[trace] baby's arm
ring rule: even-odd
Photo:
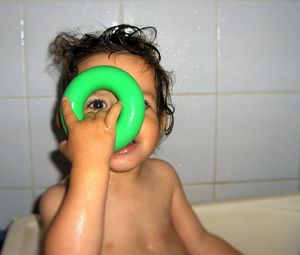
[[[171,206],[172,219],[174,227],[184,244],[187,250],[190,255],[199,255],[203,254],[208,255],[237,255],[241,254],[235,249],[223,240],[216,236],[209,233],[202,225],[199,221],[196,215],[187,201],[183,191],[182,186],[177,176],[174,171],[174,178],[173,178],[175,189],[173,194],[172,207]]]
[[[70,254],[74,255],[79,254],[100,254],[103,236],[105,206],[109,177],[109,164],[113,151],[115,139],[115,124],[120,112],[121,107],[118,103],[113,106],[108,113],[103,112],[91,113],[82,121],[78,121],[71,110],[68,100],[64,100],[62,105],[65,119],[69,133],[68,141],[63,142],[60,147],[63,153],[68,157],[72,164],[69,187],[62,199],[58,198],[61,202],[56,202],[57,212],[52,213],[42,213],[46,210],[41,210],[41,218],[48,227],[44,237],[43,250],[44,254],[49,255]],[[42,200],[42,205],[47,205],[46,198]],[[51,191],[47,195],[51,197]],[[54,194],[56,189],[52,190]]]

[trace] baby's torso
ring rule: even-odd
[[[105,227],[104,242],[102,254],[107,255],[120,254],[124,255],[128,254],[132,255],[137,254],[145,255],[149,254],[172,255],[180,255],[187,254],[179,237],[172,225],[172,220],[170,211],[172,194],[171,188],[167,185],[151,176],[146,176],[147,181],[138,186],[121,188],[110,184],[106,210]]]
[[[139,215],[131,217],[138,218],[137,220],[131,219],[130,221],[126,216],[122,219],[112,222],[106,219],[104,243],[103,246],[103,252],[100,254],[107,255],[120,254],[125,255],[139,254],[143,255],[152,254],[168,255],[166,254],[174,255],[178,254],[182,255],[186,253],[180,239],[170,223],[164,222],[147,216],[143,217]]]

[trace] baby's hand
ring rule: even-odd
[[[62,102],[62,110],[65,122],[68,129],[68,139],[60,143],[60,149],[65,156],[74,164],[86,165],[87,164],[97,164],[101,162],[109,164],[114,149],[115,139],[116,123],[122,107],[120,103],[115,103],[108,112],[103,111],[91,112],[88,113],[83,120],[79,121],[74,114],[70,105],[70,101],[65,97]]]

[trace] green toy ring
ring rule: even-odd
[[[117,151],[131,143],[138,133],[142,125],[144,118],[145,106],[143,93],[134,78],[126,72],[114,66],[95,66],[84,71],[74,78],[68,86],[64,94],[64,97],[68,97],[73,111],[78,120],[82,120],[84,117],[85,104],[89,96],[97,90],[107,90],[112,92],[122,104],[122,109],[116,125],[116,140],[114,150]],[[60,110],[61,123],[66,134],[69,133],[63,117],[62,110]]]

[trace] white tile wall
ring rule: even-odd
[[[157,156],[170,161],[177,170],[182,182],[187,183],[209,183],[213,182],[214,174],[214,159],[215,125],[215,96],[173,96],[173,102],[176,108],[175,117],[175,125],[170,137],[162,143],[160,150],[157,151]]]
[[[219,1],[219,83],[219,90],[225,92],[248,91],[291,91],[295,90],[299,91],[300,71],[299,73],[300,58],[295,56],[299,56],[300,48],[300,37],[298,32],[300,28],[300,1]]]
[[[0,65],[0,85],[1,83],[0,97],[23,96],[25,95],[24,70],[23,60],[22,41],[22,37],[21,30],[22,26],[21,21],[22,21],[21,14],[21,4],[15,3],[10,4],[6,3],[1,5],[0,10],[0,27],[1,41],[0,54],[1,58]]]
[[[188,199],[190,203],[197,203],[201,202],[210,201],[214,199],[214,186],[212,185],[184,185],[183,187]]]
[[[222,181],[255,180],[290,178],[299,178],[300,132],[300,95],[227,95],[219,97],[218,134],[218,163],[217,180]]]
[[[53,152],[58,148],[57,142],[51,128],[51,121],[53,117],[53,111],[55,104],[55,99],[38,98],[30,99],[29,110],[30,114],[31,126],[32,138],[32,165],[34,176],[35,185],[39,187],[46,187],[55,184],[59,180],[61,176],[52,159]]]
[[[174,92],[215,92],[216,44],[216,34],[215,30],[216,24],[216,18],[215,5],[214,1],[160,1],[159,5],[154,1],[123,1],[124,18],[124,22],[136,24],[140,26],[147,26],[152,25],[159,29],[158,41],[160,45],[163,61],[166,68],[176,71],[176,85]]]
[[[1,118],[0,127],[0,171],[1,175],[0,180],[0,187],[31,187],[30,155],[29,138],[27,108],[27,104],[25,99],[0,99],[0,114]]]
[[[277,194],[281,194],[294,191],[300,188],[297,181],[271,181],[269,182],[260,182],[238,183],[232,183],[216,184],[216,199],[219,200],[236,198],[253,197],[273,195]]]
[[[122,22],[128,22],[137,25],[155,25],[158,29],[158,38],[165,68],[175,71],[174,103],[177,107],[174,131],[155,156],[164,158],[175,166],[184,185],[189,201],[195,202],[244,196],[263,195],[299,189],[300,149],[300,76],[298,71],[300,58],[300,2],[291,0],[283,1],[198,0],[180,1],[161,0],[157,1],[144,0],[94,1],[16,0],[12,2],[0,0],[0,54],[2,58],[0,65],[0,228],[6,226],[12,217],[29,213],[32,203],[45,188],[60,179],[60,172],[50,155],[58,147],[50,125],[55,100],[57,75],[49,66],[50,61],[47,55],[48,45],[59,31],[79,28],[83,31],[95,30]]]
[[[4,229],[9,226],[8,225],[14,218],[23,216],[29,214],[30,214],[33,203],[32,194],[31,190],[25,189],[2,189],[1,187],[0,192],[1,209],[0,212],[0,229]]]
[[[118,17],[119,5],[117,1],[103,1],[99,2],[91,1],[86,2],[80,1],[73,2],[63,1],[45,1],[41,2],[36,1],[25,3],[24,8],[25,30],[26,67],[27,71],[28,92],[30,96],[56,96],[56,76],[53,77],[53,70],[48,66],[51,62],[48,55],[48,49],[49,45],[54,39],[58,32],[78,30],[87,32],[103,28],[118,23]]]

